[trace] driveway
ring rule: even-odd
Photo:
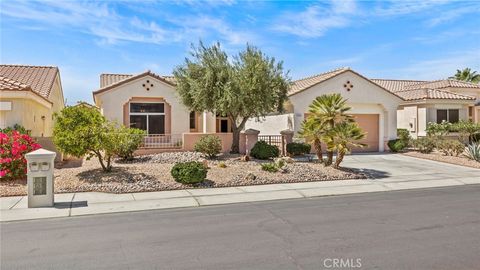
[[[480,170],[478,169],[461,166],[433,161],[415,158],[398,154],[377,153],[373,154],[358,154],[347,156],[341,166],[356,169],[365,173],[374,180],[385,182],[410,181],[460,179],[470,179],[480,177]]]

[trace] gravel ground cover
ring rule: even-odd
[[[117,160],[113,165],[112,173],[104,173],[96,159],[85,160],[81,167],[71,167],[65,164],[64,168],[55,169],[55,193],[96,191],[114,193],[120,193],[154,191],[194,188],[221,187],[266,184],[351,179],[363,179],[367,176],[348,169],[338,170],[312,162],[301,162],[287,163],[282,171],[274,173],[263,171],[260,164],[269,161],[251,160],[247,162],[241,161],[241,155],[224,155],[215,160],[205,160],[198,152],[172,152],[136,157],[134,161],[124,162]],[[188,161],[205,161],[209,168],[207,180],[195,186],[188,186],[175,182],[170,173],[172,166],[177,162],[185,162]],[[14,181],[0,181],[0,196],[26,195],[26,180],[16,180]],[[221,162],[225,164],[226,168],[218,167]]]
[[[429,154],[426,154],[415,151],[409,151],[411,152],[407,152],[403,153],[403,154],[408,156],[420,158],[437,161],[447,163],[476,168],[480,169],[480,162],[475,161],[461,155],[457,156],[447,156],[442,153],[435,151]]]

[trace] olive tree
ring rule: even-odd
[[[212,112],[230,118],[232,125],[233,139],[231,153],[239,153],[239,147],[240,133],[248,119],[262,117],[276,110],[282,111],[284,102],[287,98],[287,91],[289,82],[288,72],[284,72],[282,61],[278,62],[272,57],[267,56],[255,47],[249,45],[231,60],[218,43],[208,47],[201,42],[196,46],[192,46],[191,57],[185,59],[184,63],[174,69],[173,73],[177,81],[177,89],[183,103],[191,110]]]

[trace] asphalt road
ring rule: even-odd
[[[9,223],[1,224],[1,269],[272,269],[480,269],[480,186],[470,186],[395,192],[388,192],[294,200],[174,210],[167,210]]]

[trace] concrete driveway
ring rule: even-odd
[[[475,180],[480,178],[480,170],[478,169],[461,166],[433,161],[415,158],[398,154],[376,153],[374,154],[358,154],[347,156],[341,166],[345,167],[357,169],[367,174],[371,179],[386,182],[411,181],[460,179],[468,181],[470,179]]]

